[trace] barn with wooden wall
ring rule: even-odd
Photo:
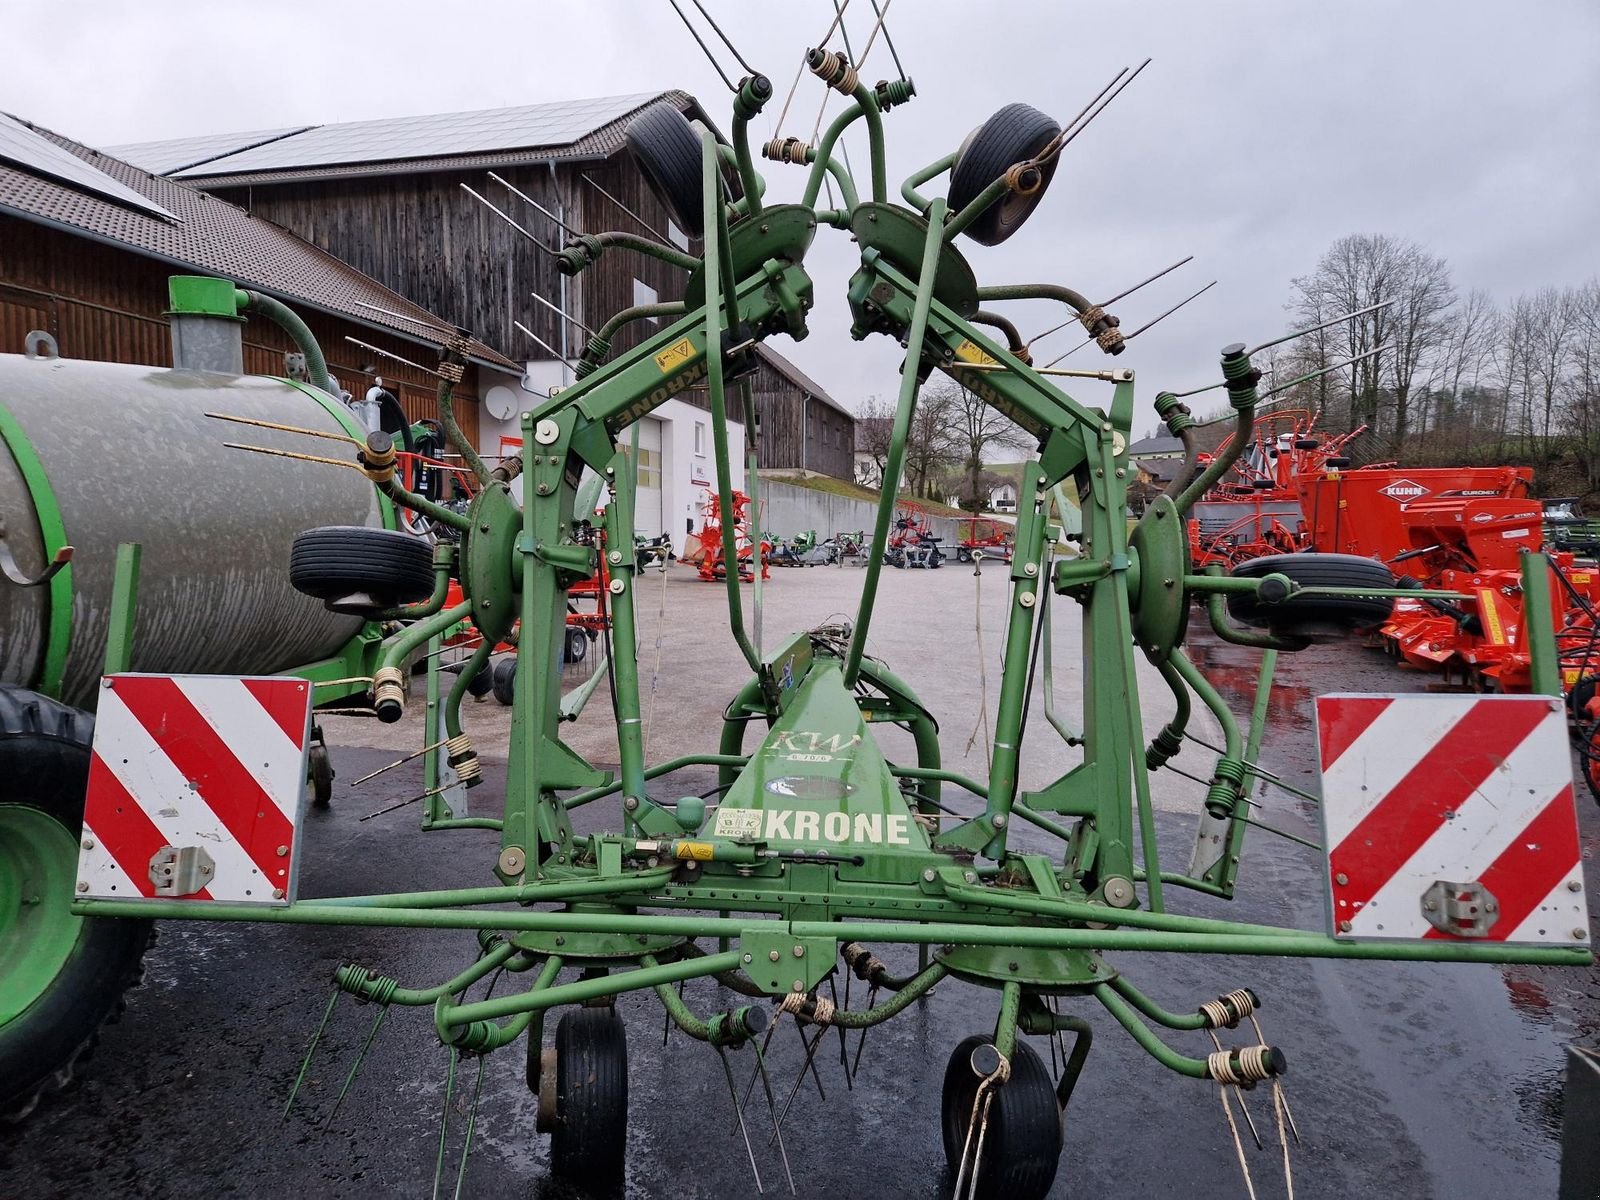
[[[171,344],[166,313],[168,276],[194,273],[220,276],[275,296],[300,313],[325,351],[330,368],[343,387],[359,395],[379,376],[414,418],[433,414],[435,381],[428,372],[387,359],[348,341],[349,337],[423,363],[450,331],[437,317],[284,230],[271,226],[210,195],[151,174],[53,133],[17,122],[19,158],[0,161],[0,353],[19,353],[33,329],[52,335],[64,357],[170,367]],[[244,330],[244,368],[251,373],[282,375],[294,343],[270,321],[252,320]],[[515,379],[521,367],[479,343],[459,394],[463,424],[471,437],[478,425],[477,393],[484,379]],[[19,161],[30,145],[32,162]]]
[[[534,387],[566,382],[563,367],[516,323],[569,359],[577,357],[588,335],[618,311],[641,302],[681,300],[686,272],[638,253],[613,249],[572,280],[558,274],[551,252],[569,238],[558,223],[512,193],[507,183],[579,233],[621,229],[697,253],[700,247],[678,230],[626,150],[624,134],[629,121],[651,103],[668,103],[695,120],[707,120],[695,99],[682,92],[671,91],[466,113],[389,119],[139,144],[117,150],[139,163],[193,183],[313,242],[416,303],[470,329],[498,352],[525,364]],[[854,418],[781,356],[763,346],[761,370],[754,381],[763,423],[761,464],[850,477]],[[480,445],[492,454],[496,438],[519,436],[515,413],[497,423],[486,418]],[[659,325],[640,321],[613,339],[612,354],[629,349]],[[689,392],[680,399],[703,410],[705,394]],[[532,292],[567,312],[573,323],[532,298]]]

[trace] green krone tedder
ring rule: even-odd
[[[1165,1068],[1190,1079],[1270,1090],[1282,1133],[1284,1053],[1260,1038],[1255,991],[1231,979],[1183,1012],[1160,1006],[1116,967],[1116,951],[1590,965],[1585,919],[1562,917],[1559,938],[1530,939],[1463,913],[1488,876],[1445,877],[1428,936],[1361,936],[1359,911],[1332,909],[1326,933],[1184,915],[1179,896],[1233,897],[1277,655],[1381,620],[1400,592],[1381,566],[1307,554],[1245,579],[1192,571],[1185,513],[1249,441],[1261,374],[1242,343],[1221,350],[1220,383],[1241,432],[1202,472],[1186,471],[1129,532],[1127,448],[1136,413],[1132,370],[1037,370],[1000,305],[1021,300],[1059,301],[1109,356],[1124,350],[1117,319],[1073,288],[1053,283],[979,285],[957,235],[991,246],[1014,235],[1046,194],[1068,129],[1028,105],[1008,105],[889,195],[883,122],[915,97],[909,79],[867,85],[840,54],[811,50],[809,70],[847,104],[814,146],[783,138],[760,148],[775,167],[805,172],[799,203],[766,204],[747,128],[773,94],[765,76],[744,77],[735,97],[729,145],[664,104],[644,111],[627,131],[631,152],[702,256],[618,232],[573,237],[558,260],[574,276],[606,254],[648,254],[692,269],[682,304],[623,310],[587,343],[576,384],[521,414],[524,455],[490,471],[460,433],[450,399],[466,340],[442,348],[439,422],[481,485],[464,515],[407,492],[394,478],[392,438],[370,434],[353,457],[388,500],[456,533],[433,549],[395,530],[327,528],[301,534],[293,550],[297,587],[370,622],[403,622],[374,652],[362,684],[380,720],[399,720],[406,703],[402,673],[417,650],[466,618],[483,640],[441,703],[444,764],[467,786],[482,780],[460,703],[497,644],[515,640],[517,666],[507,780],[500,816],[468,816],[431,794],[423,827],[498,829],[494,882],[445,891],[242,902],[187,893],[117,899],[75,883],[73,831],[35,803],[0,804],[1,1052],[29,1089],[74,1049],[33,1001],[66,995],[104,1013],[135,966],[139,946],[112,933],[155,918],[463,930],[464,966],[451,980],[394,980],[377,963],[341,966],[336,989],[375,1005],[424,1008],[451,1057],[450,1084],[520,1040],[557,1172],[591,1183],[621,1179],[628,1114],[627,1036],[613,998],[651,992],[677,1030],[724,1057],[743,1050],[753,1072],[775,1020],[823,1034],[885,1023],[951,979],[993,990],[994,1023],[952,1048],[941,1101],[942,1138],[958,1194],[1024,1200],[1049,1191],[1063,1144],[1063,1113],[1091,1046],[1084,1009],[1102,1008]],[[820,229],[849,235],[860,251],[845,297],[855,339],[892,336],[906,351],[872,546],[886,545],[920,387],[941,370],[1024,429],[1038,447],[1023,467],[1011,563],[985,565],[1008,576],[1002,677],[986,779],[944,768],[938,727],[908,681],[865,652],[884,562],[869,554],[853,621],[817,625],[760,651],[748,636],[738,574],[727,573],[728,623],[750,675],[728,702],[718,745],[658,763],[645,760],[636,623],[635,475],[622,431],[690,386],[708,390],[721,511],[733,511],[727,392],[755,369],[754,347],[774,334],[803,339],[815,296],[805,257]],[[599,770],[565,743],[560,666],[569,587],[606,569],[617,772]],[[1260,684],[1250,721],[1242,726],[1182,648],[1192,606],[1199,604],[1217,637],[1261,650]],[[1158,854],[1151,778],[1183,747],[1207,782],[1194,854],[1181,870]],[[1082,613],[1081,715],[1055,711],[1046,656],[1044,723],[1029,723],[1029,693],[1052,602]],[[1082,759],[1047,787],[1018,786],[1023,733],[1067,739]],[[1152,736],[1141,721],[1139,655],[1171,690],[1173,718]],[[692,766],[719,772],[710,797],[665,798],[651,781]],[[1193,418],[1177,395],[1157,393],[1155,411],[1199,464]],[[869,178],[857,181],[834,154],[842,132],[865,125]],[[719,1011],[694,1011],[678,985],[715,978],[738,999]],[[1557,696],[1553,635],[1547,625],[1533,635],[1539,691]],[[1193,1058],[1167,1045],[1157,1029],[1212,1032],[1217,1052]],[[83,753],[70,710],[40,708],[63,755]],[[1215,715],[1224,744],[1206,751],[1185,734],[1196,705]],[[1058,1083],[1028,1039],[1074,1036]],[[1081,553],[1057,558],[1060,513],[1081,509]],[[1544,561],[1530,557],[1524,571],[1531,613],[1548,611]],[[611,358],[614,334],[648,317],[662,322],[638,347]],[[915,762],[893,761],[878,738],[886,726],[908,731]],[[470,1000],[468,990],[502,970],[523,986]],[[887,946],[915,948],[915,966],[897,972],[877,956]],[[604,810],[603,833],[575,832],[575,810]],[[1098,406],[1068,395],[1064,382],[1099,390]],[[445,606],[452,577],[465,599]],[[942,174],[946,195],[922,194]]]

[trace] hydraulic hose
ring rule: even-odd
[[[239,311],[263,316],[277,325],[288,335],[305,358],[307,374],[312,384],[335,398],[339,397],[340,391],[330,376],[322,349],[307,325],[292,309],[272,297],[253,290],[239,289],[236,293],[236,304]]]

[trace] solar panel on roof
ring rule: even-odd
[[[655,99],[660,93],[644,93],[501,109],[341,123],[321,126],[174,173],[174,177],[211,176],[334,165],[426,158],[491,151],[566,146]]]
[[[167,174],[180,169],[198,165],[228,154],[254,147],[306,130],[312,126],[298,125],[279,129],[203,135],[153,141],[105,148],[105,152],[155,174]]]
[[[0,159],[66,184],[80,191],[86,191],[144,211],[167,220],[177,222],[179,218],[147,197],[112,178],[63,148],[43,138],[8,114],[0,113]]]

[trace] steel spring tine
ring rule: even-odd
[[[1289,1129],[1297,1146],[1303,1143],[1290,1107],[1287,1095],[1282,1086],[1281,1079],[1275,1075],[1272,1081],[1275,1102],[1281,1105]],[[1256,1016],[1253,1011],[1250,1015],[1250,1020],[1260,1043],[1267,1044],[1266,1038]]]
[[[809,1068],[815,1075],[815,1069],[813,1061],[816,1049],[827,1033],[825,1027],[818,1032],[817,1037],[808,1046],[801,1031],[802,1043],[807,1049],[807,1055],[786,1099],[783,1107],[777,1118],[779,1125],[785,1119],[795,1099]]]
[[[760,1049],[763,1054],[769,1046],[783,1015],[783,1010],[779,1009],[772,1022],[767,1028]],[[742,1101],[739,1106],[741,1112],[747,1108],[758,1078],[760,1061],[758,1056],[757,1066],[753,1068],[751,1077]]]
[[[432,1195],[434,1200],[439,1200],[439,1189],[442,1178],[445,1150],[447,1143],[450,1107],[456,1068],[459,1058],[459,1050],[453,1045],[450,1049],[450,1055],[441,1115],[441,1127],[436,1160],[436,1168]]]
[[[737,1125],[745,1144],[758,1192],[764,1194],[764,1188],[761,1181],[753,1149],[744,1121],[731,1068],[725,1052],[721,1046],[713,1046],[721,1060],[730,1092],[730,1100],[734,1103]]]
[[[337,987],[331,996],[320,1023],[312,1039],[283,1111],[280,1124],[287,1121],[295,1099],[307,1074],[315,1051],[330,1021],[341,992]]]
[[[454,1200],[461,1200],[465,1174],[471,1150],[475,1130],[476,1118],[487,1059],[487,1055],[480,1054],[478,1071],[469,1113],[469,1118],[458,1173],[456,1187],[454,1193]]]
[[[863,1026],[858,1041],[854,1059],[849,1073],[852,1078],[858,1070],[862,1051],[869,1026]],[[875,983],[869,990],[867,1006],[869,1010],[874,1006],[878,988]]]
[[[794,1026],[805,1050],[805,1067],[802,1071],[802,1078],[805,1073],[805,1069],[809,1069],[818,1089],[820,1099],[825,1103],[827,1098],[814,1061],[817,1048],[827,1031],[825,1026],[820,1028],[817,1036],[810,1045],[807,1044],[803,1027],[797,1021]]]
[[[1258,1149],[1263,1149],[1263,1144],[1258,1131],[1243,1096],[1242,1088],[1233,1087],[1241,1111]],[[1207,1031],[1219,1052],[1223,1048],[1214,1028]],[[1225,1106],[1227,1102],[1227,1093],[1230,1085],[1219,1080],[1218,1085],[1223,1091]]]
[[[388,1004],[380,1005],[377,1016],[336,1100],[334,1105],[322,1127],[324,1131],[330,1126],[344,1099],[351,1089],[369,1051],[389,1011]]]
[[[841,1024],[838,1028],[840,1050],[841,1066],[844,1072],[848,1090],[853,1090],[853,1083],[848,1068],[847,1033]],[[842,1007],[838,1002],[838,991],[832,973],[829,977],[829,985],[836,1008],[843,1010],[848,1009],[851,975],[847,973],[845,977],[845,998]]]
[[[758,1072],[761,1078],[769,1108],[769,1116],[773,1126],[773,1136],[777,1144],[791,1194],[795,1195],[796,1191],[785,1148],[781,1135],[781,1127],[769,1075],[765,1066],[764,1054],[759,1047],[755,1047],[755,1052]],[[804,1077],[803,1069],[799,1079]]]

